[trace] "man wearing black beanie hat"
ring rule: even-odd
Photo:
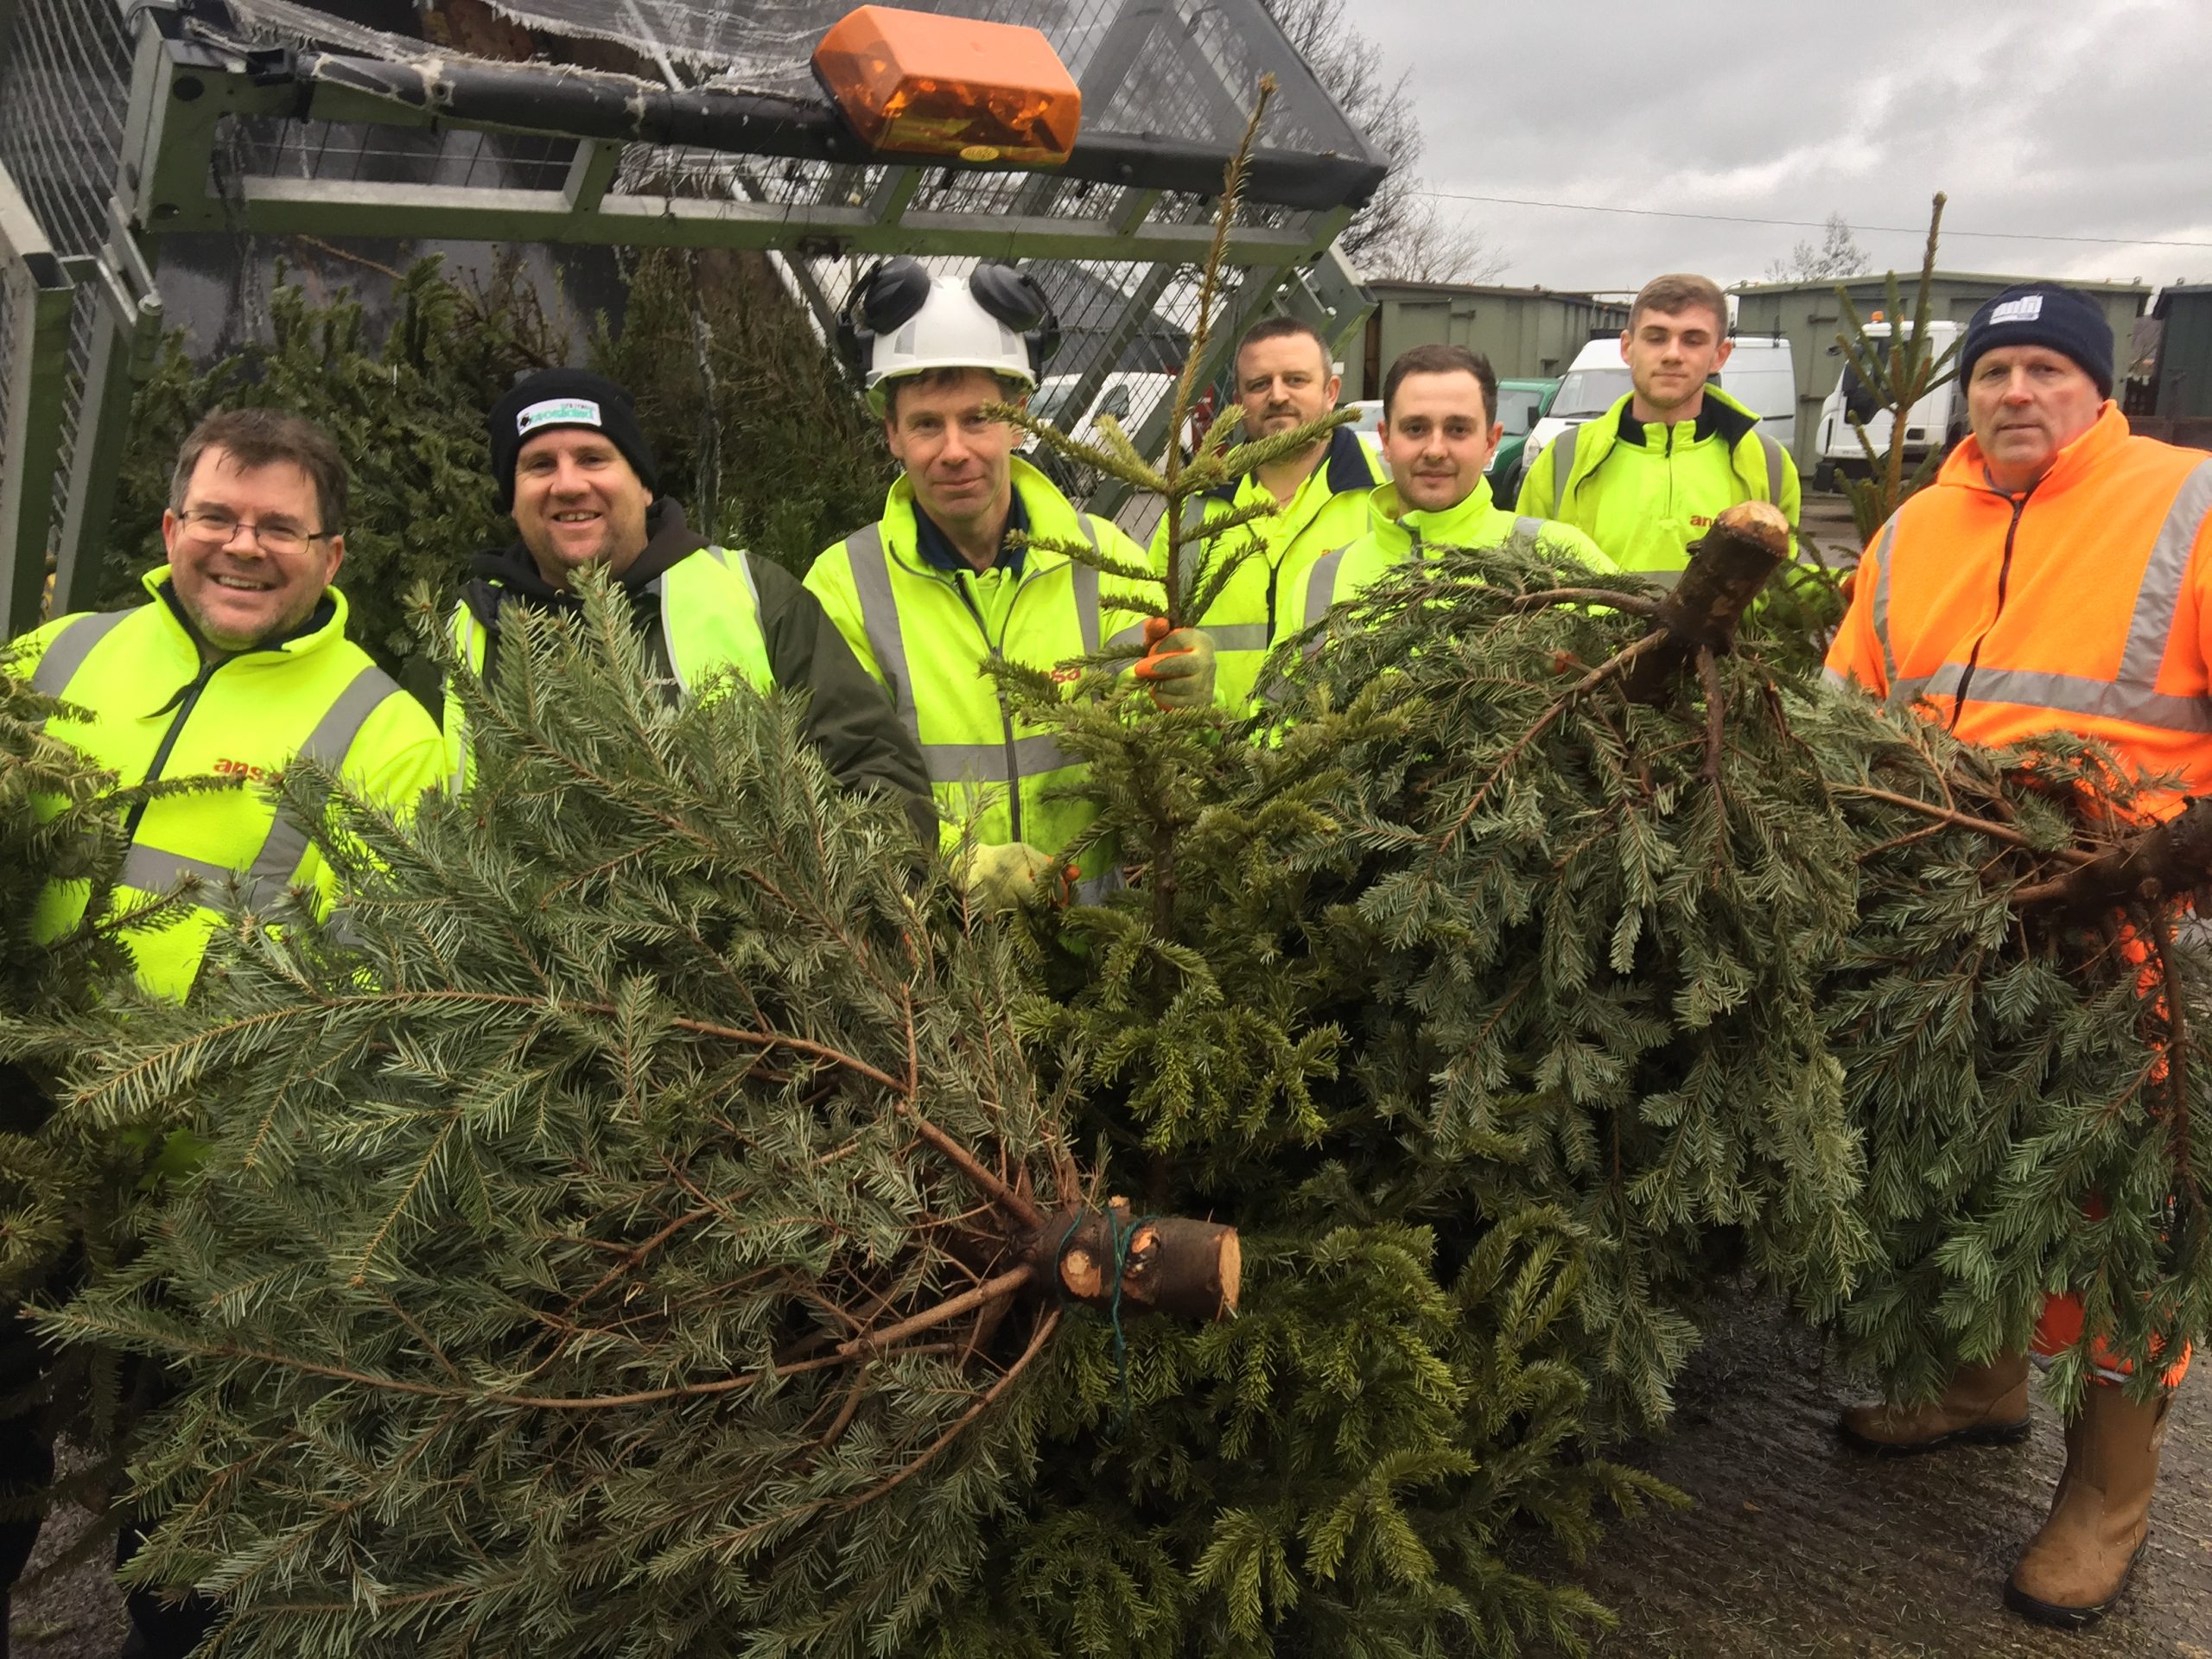
[[[629,395],[613,381],[578,369],[556,368],[525,375],[495,404],[487,420],[492,467],[501,506],[512,515],[520,539],[477,555],[450,626],[461,657],[487,680],[497,675],[501,618],[507,606],[556,611],[579,607],[570,579],[586,567],[601,566],[625,589],[660,676],[674,690],[689,690],[716,671],[731,670],[764,692],[780,687],[809,693],[804,728],[832,773],[849,788],[888,790],[901,800],[925,842],[938,836],[936,810],[919,753],[882,688],[863,670],[817,599],[779,566],[709,543],[688,525],[678,504],[658,496],[656,460]],[[454,784],[465,783],[469,769],[462,704],[448,687],[444,729]]]
[[[1961,361],[1973,432],[1947,460],[1933,486],[1909,499],[1868,546],[1827,665],[1833,682],[1855,683],[1970,741],[2002,747],[2061,729],[2099,741],[2145,781],[2112,805],[2120,816],[2167,817],[2191,795],[2212,792],[2212,456],[2134,435],[2112,401],[2113,332],[2093,303],[2058,284],[2034,283],[1995,296],[1969,321]],[[2072,1628],[2100,1618],[2120,1596],[2146,1537],[2169,1402],[2190,1357],[2161,1355],[2163,1388],[2137,1400],[2126,1389],[2133,1367],[2075,1292],[2047,1298],[2031,1344],[2039,1355],[2078,1354],[2094,1380],[2066,1433],[2067,1461],[2048,1520],[2021,1556],[2005,1589],[2009,1605],[2037,1622]],[[1888,1455],[2022,1439],[2029,1432],[2028,1354],[1960,1367],[1941,1399],[1927,1406],[1860,1405],[1843,1414],[1843,1437],[1859,1449]]]

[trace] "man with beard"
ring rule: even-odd
[[[1328,436],[1267,465],[1196,504],[1205,524],[1261,505],[1274,510],[1200,539],[1205,570],[1234,561],[1226,586],[1199,621],[1217,645],[1217,692],[1229,708],[1240,708],[1250,698],[1268,643],[1281,575],[1357,538],[1368,528],[1368,494],[1385,476],[1378,459],[1348,427],[1338,427]],[[1243,416],[1239,441],[1247,442],[1291,431],[1334,411],[1340,387],[1324,342],[1309,323],[1280,315],[1262,320],[1246,332],[1235,355],[1235,391]],[[1168,535],[1163,523],[1150,547],[1154,569],[1164,570]]]

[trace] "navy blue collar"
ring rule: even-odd
[[[928,565],[952,574],[976,569],[917,502],[915,508],[917,551]],[[1013,531],[1029,532],[1030,518],[1018,488],[1010,489],[1009,504],[999,555],[994,568],[1003,569],[1017,582],[1023,575],[1026,561],[1027,543],[1008,544],[1003,537]]]
[[[1351,424],[1333,428],[1322,465],[1326,470],[1325,482],[1331,495],[1355,491],[1363,493],[1374,487],[1379,481],[1366,449]],[[1233,505],[1240,485],[1236,482],[1208,490],[1207,495]]]
[[[1326,461],[1328,486],[1332,494],[1373,489],[1377,481],[1364,445],[1349,423],[1332,429]]]

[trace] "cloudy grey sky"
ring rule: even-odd
[[[1812,221],[1841,212],[1879,269],[1916,267],[1931,194],[1948,192],[1942,264],[1952,269],[2121,280],[2212,280],[2212,4],[2206,0],[2012,0],[2000,4],[1866,0],[1845,6],[1573,0],[1446,4],[1435,0],[1348,0],[1351,16],[1407,82],[1427,137],[1420,171],[1440,192]],[[1501,281],[1560,287],[1630,288],[1662,270],[1697,269],[1726,283],[1764,276],[1768,263],[1820,231],[1447,200],[1510,262]],[[2113,244],[1965,237],[1967,230],[2119,238]],[[2202,244],[2157,247],[2143,238]]]

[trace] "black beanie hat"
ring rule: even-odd
[[[2040,346],[2065,354],[2093,378],[2103,397],[2111,397],[2113,382],[2114,337],[2101,308],[2077,292],[2057,283],[2038,283],[2014,286],[1981,305],[1967,324],[1961,354],[1961,380],[1969,381],[1978,359],[1991,349],[2018,346]]]
[[[533,372],[521,378],[490,411],[488,428],[492,467],[501,511],[512,511],[515,471],[519,450],[528,438],[543,430],[581,427],[601,430],[629,462],[648,491],[658,494],[657,464],[627,392],[611,380],[580,369],[557,368]]]

